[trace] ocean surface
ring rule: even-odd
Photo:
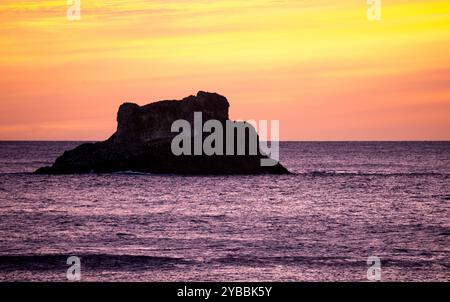
[[[75,147],[80,142],[0,142],[0,281],[13,280],[66,281],[67,256],[81,257],[81,281],[367,281],[368,256],[381,258],[381,281],[450,281],[450,142],[281,142],[281,161],[294,175],[228,176],[205,177],[125,173],[54,176],[34,175],[30,173],[39,167],[50,164],[66,150]]]

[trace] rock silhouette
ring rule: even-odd
[[[143,106],[131,103],[125,103],[120,106],[117,117],[118,126],[116,132],[106,141],[95,143],[86,143],[66,152],[56,160],[52,166],[38,169],[35,173],[40,174],[108,173],[124,171],[142,172],[160,174],[257,174],[261,173],[288,174],[288,170],[278,163],[273,166],[260,166],[261,158],[268,158],[259,151],[254,155],[244,154],[246,155],[174,155],[171,148],[172,139],[179,134],[171,131],[172,122],[182,119],[194,124],[194,112],[202,112],[203,121],[217,120],[224,125],[229,119],[228,112],[229,104],[226,98],[218,94],[199,91],[196,96],[190,96],[180,100],[172,100],[156,102]],[[248,150],[248,140],[244,149]],[[223,148],[227,148],[225,142]]]

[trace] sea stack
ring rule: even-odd
[[[213,119],[224,125],[230,121],[228,112],[229,102],[225,97],[218,94],[200,91],[196,96],[190,96],[180,100],[171,100],[161,101],[142,106],[131,103],[125,103],[120,106],[117,117],[118,126],[116,132],[107,140],[102,142],[82,144],[74,149],[66,152],[56,160],[52,166],[38,169],[35,174],[68,174],[91,173],[107,173],[127,171],[161,174],[203,175],[214,174],[259,174],[263,173],[276,174],[289,174],[288,170],[279,163],[269,166],[261,165],[261,159],[268,158],[258,150],[256,154],[234,155],[208,155],[204,154],[174,155],[172,148],[172,141],[179,134],[172,131],[172,124],[178,120],[184,120],[193,124],[195,120],[195,115],[201,112],[203,123]],[[249,150],[250,141],[246,141],[245,150]],[[224,151],[227,147],[226,142],[223,145]]]

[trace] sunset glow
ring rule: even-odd
[[[65,0],[42,1],[0,0],[0,140],[103,140],[113,133],[116,126],[115,117],[119,105],[126,101],[142,104],[164,99],[178,99],[201,90],[221,93],[231,102],[231,119],[279,119],[281,140],[450,140],[450,1],[426,1],[382,0],[382,20],[368,21],[366,0],[283,0],[238,0],[81,1],[81,21],[67,21],[66,14],[68,6]]]

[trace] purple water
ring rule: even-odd
[[[403,281],[450,280],[450,142],[347,142],[331,143],[281,142],[281,162],[295,175],[282,175],[191,177],[122,173],[103,175],[43,176],[28,173],[39,167],[50,163],[64,151],[80,144],[75,142],[0,142],[0,280],[42,280],[65,281],[67,268],[66,260],[69,255],[80,256],[82,281],[233,281],[367,281],[368,256],[379,256],[383,281]]]

